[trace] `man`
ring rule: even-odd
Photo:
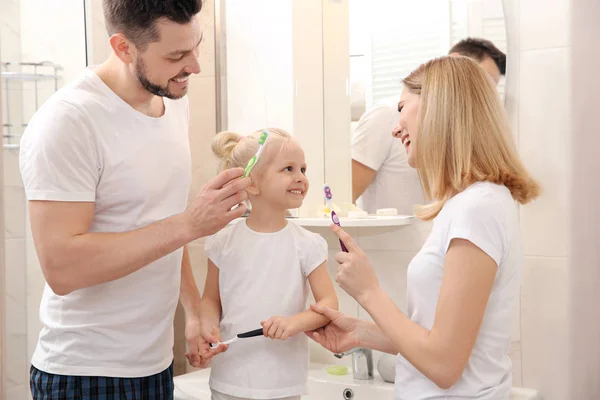
[[[392,137],[391,133],[397,124],[399,117],[397,108],[398,98],[394,98],[375,107],[363,115],[359,121],[352,139],[352,181],[353,201],[368,213],[375,213],[378,208],[396,208],[400,214],[413,215],[413,205],[424,203],[423,197],[417,171],[407,165],[407,155],[400,143]],[[449,55],[460,55],[474,58],[488,74],[496,86],[499,82],[500,76],[505,74],[506,56],[488,40],[475,38],[467,38],[458,43],[450,49]]]
[[[58,92],[36,113],[22,139],[20,160],[22,175],[28,199],[33,237],[42,269],[47,282],[41,304],[40,316],[43,326],[32,361],[30,385],[34,399],[173,399],[173,320],[178,298],[185,308],[189,361],[196,367],[208,366],[201,358],[198,307],[200,297],[192,275],[186,244],[192,241],[214,233],[245,212],[245,207],[232,208],[245,200],[248,179],[241,179],[242,169],[225,171],[205,185],[186,209],[191,178],[191,163],[188,139],[189,107],[186,96],[189,76],[201,72],[197,58],[202,35],[197,16],[202,6],[201,0],[104,0],[104,13],[112,51],[108,59],[98,67],[88,69],[72,83]],[[204,336],[202,343],[218,339]]]

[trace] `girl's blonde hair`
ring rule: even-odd
[[[257,171],[260,165],[265,163],[265,151],[272,146],[275,138],[285,139],[283,143],[292,138],[290,134],[282,129],[274,128],[269,128],[265,130],[258,130],[251,134],[246,136],[230,131],[224,131],[217,134],[212,141],[212,151],[221,161],[219,169],[221,171],[226,169],[239,167],[245,168],[248,162],[256,153],[259,147],[258,141],[263,132],[267,131],[269,136],[262,154],[253,171]]]
[[[405,88],[411,92],[420,95],[418,116],[419,132],[411,142],[415,144],[415,160],[424,193],[433,203],[418,207],[417,216],[428,221],[438,215],[445,202],[475,182],[487,181],[506,186],[515,200],[521,204],[529,203],[540,194],[540,186],[529,174],[519,158],[515,148],[508,120],[495,87],[483,69],[472,59],[462,56],[447,56],[432,60],[422,65],[403,80]]]

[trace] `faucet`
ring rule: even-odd
[[[373,358],[371,349],[360,348],[356,348],[350,351],[333,355],[340,360],[343,357],[352,354],[352,363],[353,375],[354,379],[359,380],[366,380],[373,379]]]

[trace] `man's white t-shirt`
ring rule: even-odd
[[[400,214],[409,215],[414,214],[414,205],[423,204],[422,190],[417,171],[408,165],[406,152],[400,141],[392,136],[392,132],[398,123],[399,115],[397,108],[399,98],[395,97],[376,106],[361,117],[353,135],[351,150],[352,159],[377,172],[374,178],[357,201],[357,206],[370,213],[375,213],[377,209],[388,208],[396,208]]]
[[[308,276],[328,258],[327,244],[322,237],[290,222],[282,230],[272,233],[261,233],[252,231],[243,220],[206,239],[205,248],[207,256],[219,268],[219,285],[222,308],[220,331],[223,340],[228,340],[240,333],[261,328],[260,323],[274,316],[291,316],[305,311],[309,288]],[[303,333],[283,341],[268,339],[263,336],[254,338],[243,339],[231,345],[227,351],[212,358],[210,382],[211,389],[221,393],[242,398],[267,399],[299,396],[307,393],[309,353],[307,339]]]
[[[165,114],[159,118],[153,118],[136,111],[113,92],[90,68],[48,100],[33,117],[21,140],[20,167],[28,200],[44,200],[66,202],[96,202],[90,232],[125,232],[134,230],[184,211],[186,207],[191,179],[191,160],[188,137],[189,107],[187,98],[175,101],[164,98]],[[36,368],[49,373],[64,375],[128,377],[143,377],[158,373],[169,367],[173,360],[173,319],[179,295],[182,253],[180,249],[129,275],[114,281],[74,291],[66,296],[57,296],[46,284],[41,302],[40,317],[43,326],[32,361]]]
[[[397,356],[395,388],[397,400],[453,399],[508,400],[512,383],[511,364],[509,353],[514,315],[519,299],[522,266],[524,261],[523,244],[519,225],[518,208],[507,187],[487,182],[480,182],[474,184],[448,201],[435,219],[432,230],[422,249],[409,264],[407,280],[408,317],[427,329],[432,329],[444,271],[444,259],[452,238],[458,238],[470,241],[492,258],[498,266],[494,283],[474,348],[462,376],[454,386],[447,390],[441,389],[420,372],[401,355]]]

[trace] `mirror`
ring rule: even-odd
[[[349,36],[350,40],[351,115],[350,128],[353,200],[361,209],[374,214],[378,209],[395,208],[401,214],[412,214],[413,205],[423,202],[418,176],[406,163],[406,154],[399,140],[391,139],[391,133],[397,121],[397,104],[401,91],[401,80],[421,64],[433,58],[449,54],[455,45],[467,38],[485,39],[490,42],[476,41],[464,44],[455,50],[459,53],[476,58],[497,84],[499,95],[504,98],[506,32],[502,0],[409,0],[349,0],[350,14]],[[327,148],[326,155],[335,150]]]
[[[266,126],[278,126],[291,132],[304,147],[309,167],[309,179],[313,188],[326,183],[332,187],[337,205],[354,203],[371,214],[382,208],[395,208],[399,214],[413,214],[413,205],[423,202],[417,175],[406,163],[406,156],[399,141],[391,140],[391,132],[398,120],[394,112],[401,92],[401,79],[421,64],[433,58],[448,54],[452,48],[466,38],[484,39],[490,42],[465,43],[456,52],[478,59],[497,84],[499,96],[504,97],[506,34],[502,0],[308,0],[301,2],[219,0],[215,2],[217,105],[218,130],[231,130],[248,133]],[[299,216],[315,216],[324,203],[320,190],[310,190]],[[366,124],[360,129],[361,116],[365,122],[377,107],[387,107],[387,120],[376,134]],[[481,45],[488,46],[495,58],[479,54]],[[270,22],[266,24],[256,23],[257,19]]]

